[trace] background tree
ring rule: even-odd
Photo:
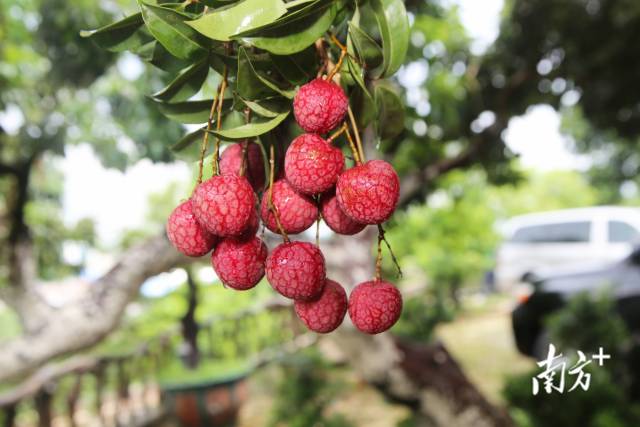
[[[0,378],[22,374],[54,357],[91,346],[116,326],[126,304],[136,296],[140,284],[148,277],[185,261],[175,255],[163,237],[153,238],[141,247],[132,246],[109,274],[97,282],[87,302],[96,322],[82,322],[86,315],[75,306],[52,311],[39,301],[33,287],[36,257],[32,257],[32,224],[25,220],[25,207],[44,193],[31,192],[34,163],[50,169],[45,153],[61,155],[66,144],[89,141],[106,164],[122,167],[138,158],[171,159],[168,148],[182,136],[182,127],[166,120],[158,112],[183,122],[203,124],[209,118],[211,99],[225,65],[237,76],[223,103],[225,116],[220,136],[230,139],[259,136],[267,143],[287,141],[297,131],[285,114],[293,88],[316,74],[304,65],[316,52],[312,45],[333,22],[335,34],[342,40],[351,39],[343,83],[350,88],[352,105],[364,135],[371,150],[380,139],[380,154],[394,163],[402,174],[403,203],[420,202],[441,183],[440,178],[451,170],[479,165],[492,183],[512,182],[520,174],[512,168],[513,154],[506,150],[502,136],[510,118],[539,103],[572,109],[578,119],[567,123],[579,150],[604,152],[609,160],[630,161],[626,168],[594,166],[594,180],[621,182],[635,178],[634,162],[637,127],[636,54],[639,8],[630,1],[620,0],[550,2],[542,0],[514,0],[507,3],[500,37],[488,52],[480,57],[472,55],[455,12],[439,3],[410,0],[404,2],[413,17],[412,41],[407,54],[407,67],[416,62],[429,67],[423,83],[397,96],[398,81],[377,81],[401,65],[394,47],[374,5],[395,4],[389,1],[359,1],[359,31],[346,24],[345,10],[355,14],[354,6],[325,0],[288,2],[288,12],[242,33],[255,46],[226,52],[229,25],[207,25],[210,31],[222,31],[213,43],[184,21],[197,19],[204,11],[204,4],[215,9],[219,1],[177,5],[140,2],[146,17],[131,11],[133,18],[92,34],[93,40],[113,50],[130,49],[153,66],[133,82],[120,79],[112,65],[115,57],[78,38],[78,31],[108,23],[111,13],[81,1],[71,11],[35,1],[16,3],[2,0],[3,13],[0,79],[0,106],[5,110],[18,109],[25,122],[16,130],[3,130],[0,167],[3,209],[3,276],[2,299],[22,315],[25,335],[7,343],[0,358]],[[197,157],[202,130],[196,130],[178,144],[186,156]],[[122,149],[116,142],[126,136],[136,145],[133,154]],[[247,106],[256,114],[246,134],[243,110]],[[340,51],[326,39],[325,48],[335,61]],[[117,120],[107,125],[104,100]],[[189,100],[197,92],[206,102]],[[617,184],[609,199],[615,200],[619,193]],[[142,97],[154,93],[154,101]],[[359,249],[369,247],[365,239]]]

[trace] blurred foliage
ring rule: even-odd
[[[493,208],[498,219],[503,219],[511,216],[542,211],[593,206],[605,202],[607,198],[591,186],[586,177],[577,172],[569,171],[551,171],[549,172],[521,172],[526,179],[517,185],[507,185],[489,188],[486,203]]]
[[[282,379],[277,386],[277,397],[271,416],[270,427],[349,427],[353,425],[340,414],[325,415],[325,408],[336,396],[342,390],[342,385],[331,378],[330,367],[318,353],[311,351],[307,351],[283,360],[280,366],[283,371]]]
[[[582,350],[588,357],[600,347],[604,348],[605,352],[612,355],[611,359],[605,360],[602,368],[594,362],[585,367],[585,372],[591,374],[591,382],[588,390],[578,389],[569,393],[565,387],[564,395],[548,394],[542,389],[535,397],[531,390],[531,378],[540,373],[542,368],[509,380],[505,388],[505,396],[512,406],[512,414],[520,426],[566,426],[611,427],[636,426],[640,421],[640,405],[637,400],[638,372],[636,350],[632,349],[629,334],[622,319],[614,312],[614,302],[606,292],[600,295],[580,294],[574,297],[564,309],[552,315],[547,319],[551,340],[561,353],[568,357],[567,366],[572,366],[576,361],[576,350]],[[568,376],[566,387],[570,387],[576,376]]]
[[[66,224],[62,219],[61,199],[63,186],[63,175],[56,157],[63,155],[66,144],[91,143],[94,151],[106,166],[122,169],[141,158],[162,161],[171,161],[168,146],[181,135],[181,126],[166,121],[144,96],[139,88],[159,89],[165,84],[164,76],[146,71],[136,59],[118,59],[113,54],[99,49],[91,42],[80,37],[80,30],[94,27],[113,16],[115,4],[78,1],[71,7],[61,0],[16,2],[9,0],[0,0],[0,40],[0,109],[10,112],[10,129],[0,129],[0,164],[21,168],[31,168],[25,217],[35,246],[39,276],[47,281],[77,273],[82,265],[70,265],[63,258],[64,243],[75,242],[82,247],[95,245],[95,234],[90,220],[82,220],[77,224]],[[10,175],[0,175],[2,194],[0,201],[0,241],[7,239],[11,229],[11,215],[19,191]],[[7,280],[4,267],[0,272],[0,284]],[[0,254],[4,266],[6,254],[3,249]]]
[[[396,214],[393,227],[389,229],[388,237],[403,265],[416,266],[427,275],[430,291],[439,298],[444,298],[451,303],[458,304],[458,290],[466,283],[476,278],[492,266],[492,255],[499,238],[492,228],[496,218],[490,206],[486,203],[487,185],[482,172],[469,173],[451,173],[443,183],[441,189],[432,195],[427,205],[410,207],[404,212]]]

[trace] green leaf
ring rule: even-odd
[[[206,52],[205,43],[199,34],[185,23],[189,17],[171,9],[158,6],[138,0],[144,21],[149,31],[173,56],[183,59],[196,59],[202,57]]]
[[[321,9],[313,13],[307,15],[303,15],[296,19],[290,19],[267,30],[262,31],[260,37],[244,37],[243,39],[252,45],[278,55],[288,55],[300,52],[311,45],[326,32],[331,25],[337,13],[337,9],[335,5],[331,5],[331,7]]]
[[[363,77],[363,70],[352,58],[348,57],[346,61],[349,74],[360,88],[361,88],[364,94],[372,101],[374,101],[367,87]]]
[[[290,10],[299,6],[302,5],[316,1],[317,0],[296,0],[286,3],[286,8]]]
[[[381,76],[384,77],[393,75],[403,63],[408,48],[409,34],[409,27],[408,18],[404,4],[402,0],[371,0],[371,6],[374,11],[382,39],[383,54],[383,70]]]
[[[291,99],[295,96],[295,91],[281,88],[275,83],[261,73],[256,70],[245,48],[241,46],[238,51],[238,63],[237,86],[238,93],[245,99],[255,100],[271,96],[275,93],[279,94],[287,98]]]
[[[383,139],[392,139],[401,133],[404,129],[404,106],[402,101],[399,96],[391,85],[381,81],[374,89],[374,95],[378,111],[378,122],[379,136]]]
[[[300,52],[290,55],[280,55],[270,54],[273,64],[277,70],[286,80],[295,85],[302,85],[316,77],[317,59],[318,61],[316,50],[314,46],[310,46]]]
[[[372,39],[369,35],[360,28],[353,22],[349,22],[349,31],[348,44],[352,44],[356,52],[356,56],[366,65],[368,70],[374,70],[383,63],[383,51],[376,41]]]
[[[115,52],[119,52],[127,50],[133,50],[139,48],[143,45],[151,40],[151,37],[140,30],[144,23],[141,13],[137,13],[119,21],[95,30],[85,30],[80,32],[80,36],[92,39],[97,45],[104,49]]]
[[[157,99],[165,101],[183,101],[189,98],[198,92],[202,86],[208,74],[209,68],[209,64],[208,57],[196,63],[181,71],[177,77],[163,89],[152,96]]]
[[[259,115],[265,117],[269,118],[273,118],[279,115],[283,110],[283,102],[284,98],[276,98],[269,100],[268,99],[261,102],[260,103],[241,98],[241,101],[254,112]],[[286,104],[290,107],[290,101],[286,100]]]
[[[290,111],[286,111],[267,121],[253,122],[230,129],[220,130],[221,131],[211,130],[210,132],[224,139],[233,140],[239,140],[256,136],[266,133],[273,129],[277,126],[289,115]]]
[[[184,136],[176,143],[170,147],[171,150],[177,152],[184,150],[195,142],[199,140],[203,137],[205,130],[206,132],[206,126],[189,133]]]
[[[299,3],[304,7],[298,8],[291,6],[287,7],[290,9],[286,14],[275,21],[256,28],[244,31],[235,35],[234,38],[253,37],[262,36],[266,31],[282,27],[283,26],[314,13],[324,10],[333,4],[333,0],[315,0],[312,2]]]
[[[159,108],[162,113],[169,118],[178,122],[186,124],[198,124],[207,122],[209,117],[210,112],[213,101],[211,98],[207,100],[187,101],[172,103],[158,102]],[[223,102],[223,109],[228,109],[231,105],[233,101],[232,99],[225,99]]]
[[[361,128],[366,128],[368,125],[373,124],[376,136],[378,132],[376,118],[377,120],[378,112],[375,101],[372,96],[367,96],[362,89],[358,86],[351,91],[349,98],[350,104],[358,125]]]
[[[287,12],[287,8],[282,0],[244,0],[229,7],[221,8],[209,13],[198,19],[186,23],[194,29],[210,39],[222,41],[229,41],[231,37],[239,33],[256,28],[275,21]]]

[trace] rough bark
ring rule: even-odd
[[[124,252],[121,258],[112,269],[94,284],[87,296],[80,301],[54,309],[46,310],[42,313],[33,313],[41,327],[36,330],[2,344],[0,355],[0,382],[21,376],[40,366],[53,358],[88,348],[98,342],[117,326],[126,306],[137,295],[140,285],[148,278],[171,269],[187,260],[174,249],[163,234],[153,238]],[[31,315],[27,307],[22,316]]]

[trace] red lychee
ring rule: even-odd
[[[214,176],[197,187],[193,195],[193,211],[199,223],[211,233],[221,237],[225,237],[238,235],[246,229],[251,218],[252,212],[255,208],[255,197],[251,186],[245,178],[231,175]]]
[[[355,221],[345,214],[342,210],[339,205],[334,191],[331,191],[322,195],[321,202],[321,211],[322,217],[331,230],[339,234],[348,235],[353,235],[358,233],[364,229],[367,225]]]
[[[247,142],[247,163],[245,171],[245,176],[248,180],[256,192],[262,190],[265,184],[265,171],[262,152],[259,146],[252,142]],[[234,175],[239,176],[242,164],[242,157],[243,143],[238,143],[228,146],[222,153],[219,161],[220,173],[223,175]]]
[[[318,247],[311,243],[297,241],[282,244],[275,248],[266,261],[266,273],[268,281],[277,292],[286,297],[296,300],[311,300],[318,297],[323,288],[325,281],[325,263],[323,254]]]
[[[337,126],[343,119],[347,111],[348,105],[348,100],[342,88],[337,84],[318,78],[300,87],[295,97],[293,103],[295,119],[298,123],[306,132],[322,134],[326,133]]]
[[[356,221],[365,224],[379,224],[390,218],[398,204],[400,185],[398,175],[390,164],[382,160],[374,160],[347,170],[339,176],[336,188],[337,200],[344,213]]]
[[[311,330],[318,333],[327,333],[336,329],[342,322],[347,310],[347,296],[343,286],[332,280],[326,279],[324,287],[318,299],[311,301],[296,301],[294,305],[296,313],[302,322]]]
[[[237,238],[229,238],[223,239],[212,253],[212,264],[214,269],[221,280],[226,285],[237,290],[246,290],[252,288],[261,280],[264,275],[265,269],[265,263],[268,253],[265,243],[259,237],[250,237],[245,239]]]
[[[305,230],[311,226],[318,217],[318,209],[315,203],[310,197],[297,193],[286,180],[279,180],[274,183],[273,190],[273,203],[278,212],[281,224],[285,232],[289,234],[296,234]],[[261,206],[261,217],[263,222],[268,229],[275,233],[279,233],[276,219],[273,213],[269,208],[269,188],[263,194]]]
[[[168,238],[177,250],[186,255],[192,257],[199,257],[208,253],[215,245],[217,238],[204,229],[197,221],[193,213],[191,198],[176,207],[169,217],[166,226],[166,230]]]
[[[401,295],[398,289],[390,283],[380,280],[375,280],[362,283],[356,286],[351,293],[348,307],[349,315],[354,325],[361,331],[370,334],[377,334],[386,331],[396,323],[400,316],[403,304]]]
[[[259,217],[256,207],[252,211],[249,221],[245,230],[241,233],[240,237],[245,238],[252,237],[250,236],[255,236],[259,229]]]
[[[344,157],[342,151],[315,134],[303,134],[295,139],[287,150],[285,158],[285,175],[287,180],[296,191],[307,194],[317,194],[327,191],[336,184],[339,174],[344,170]]]

